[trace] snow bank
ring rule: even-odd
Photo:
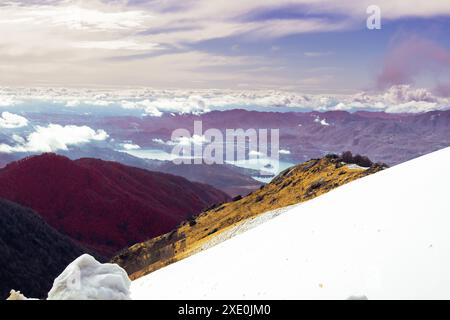
[[[207,250],[134,281],[131,287],[131,298],[139,299],[366,299],[450,299],[450,205],[448,190],[450,178],[450,147],[350,183],[303,204],[295,206],[281,215],[257,227]]]
[[[10,292],[10,296],[6,299],[9,300],[21,300],[19,301],[28,300],[32,300],[34,299],[29,299],[23,295],[20,291],[11,290]]]
[[[48,295],[48,300],[124,300],[129,299],[129,291],[131,282],[128,277],[126,272],[122,268],[115,264],[102,264],[95,260],[92,256],[86,254],[81,256],[71,263],[55,280],[53,286]]]
[[[347,167],[348,169],[355,170],[367,170],[370,168],[368,167],[363,167],[356,164],[348,164]]]

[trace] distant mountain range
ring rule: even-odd
[[[191,181],[209,184],[233,197],[237,195],[245,195],[259,188],[262,184],[251,177],[260,175],[259,170],[248,169],[229,164],[220,165],[216,164],[209,165],[205,164],[189,165],[184,164],[176,165],[171,161],[165,160],[166,161],[139,158],[124,152],[119,152],[109,148],[103,148],[86,146],[81,148],[76,148],[66,151],[58,152],[74,160],[87,157],[94,157],[109,161],[119,162],[131,166],[153,171],[163,172],[183,177]]]
[[[56,151],[74,160],[85,157],[120,162],[126,165],[183,176],[189,180],[210,184],[232,196],[244,195],[258,188],[261,184],[253,178],[257,175],[257,171],[243,170],[232,163],[214,166],[198,165],[177,167],[169,161],[156,158],[145,158],[127,153],[123,145],[129,143],[143,151],[154,150],[170,153],[173,147],[170,142],[172,131],[179,128],[187,128],[192,134],[194,121],[202,121],[204,131],[210,128],[216,128],[220,130],[241,128],[245,129],[254,128],[280,129],[280,159],[289,164],[297,164],[313,158],[319,158],[329,153],[340,153],[347,150],[368,156],[375,161],[394,165],[445,147],[450,146],[450,111],[435,111],[417,114],[398,114],[379,112],[359,112],[351,113],[343,111],[317,112],[266,112],[237,110],[215,111],[200,115],[184,114],[165,114],[160,117],[100,116],[63,114],[24,113],[31,124],[45,126],[51,123],[67,125],[89,126],[96,130],[105,130],[110,138],[106,141],[70,147],[66,150]],[[20,159],[33,153],[0,153],[0,167],[14,160]],[[14,144],[12,137],[0,133],[0,143]],[[31,127],[24,128],[23,137],[30,133]],[[18,135],[22,129],[16,129]]]
[[[261,172],[257,170],[238,167],[230,164],[218,165],[217,164],[211,165],[202,164],[198,165],[176,165],[171,161],[164,161],[139,158],[123,152],[119,152],[111,148],[90,146],[85,146],[63,151],[57,153],[73,160],[84,158],[97,158],[108,161],[118,162],[129,166],[141,168],[146,170],[162,172],[183,177],[191,181],[209,184],[233,197],[237,195],[245,195],[259,188],[263,184],[252,178],[252,176],[258,176]],[[0,153],[0,168],[17,159],[24,154],[5,154]]]
[[[116,143],[131,142],[145,149],[162,149],[170,152],[171,147],[160,143],[169,140],[174,129],[185,128],[193,132],[194,121],[203,121],[203,132],[209,128],[216,128],[220,130],[242,128],[280,128],[280,148],[288,150],[290,154],[282,154],[281,158],[296,163],[323,156],[329,153],[339,153],[346,150],[366,155],[375,161],[394,165],[433,151],[450,146],[450,111],[435,111],[414,114],[410,113],[360,112],[351,113],[344,111],[314,112],[260,112],[235,109],[226,111],[214,111],[200,115],[184,114],[165,114],[160,117],[150,117],[112,116],[94,117],[86,115],[41,114],[37,113],[26,114],[32,123],[42,124],[55,123],[81,125],[87,125],[95,129],[104,129]]]
[[[50,225],[59,231],[98,253],[108,256],[127,246],[167,232],[176,227],[180,222],[197,214],[212,204],[225,202],[230,199],[228,195],[208,185],[189,181],[184,178],[163,173],[153,172],[138,168],[126,166],[118,163],[86,158],[73,161],[65,157],[52,154],[43,154],[11,163],[0,171],[0,198],[4,198],[34,209]]]
[[[191,181],[194,181],[209,184],[220,190],[224,191],[231,196],[246,195],[256,190],[263,185],[263,184],[250,177],[259,175],[259,170],[246,169],[227,164],[215,164],[209,165],[205,164],[197,165],[183,164],[177,165],[167,160],[164,164],[157,168],[157,170],[175,175],[184,177]]]

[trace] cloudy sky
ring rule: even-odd
[[[425,88],[439,96],[450,96],[450,1],[436,0],[346,0],[340,1],[318,0],[245,0],[239,1],[219,0],[0,0],[0,86],[16,86],[81,87],[85,88],[149,86],[154,88],[235,89],[271,89],[310,93],[354,93],[364,90],[382,91],[399,84],[408,84],[418,88]],[[368,4],[377,4],[381,8],[382,30],[366,29],[367,10]]]

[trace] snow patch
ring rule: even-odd
[[[141,148],[139,145],[130,143],[126,143],[122,144],[123,149],[126,150],[137,150]]]
[[[34,299],[29,299],[23,295],[20,291],[11,290],[10,295],[7,299],[8,300],[36,300]]]
[[[450,299],[450,233],[450,205],[446,183],[450,178],[450,147],[396,166],[352,182],[314,199],[291,208],[286,212],[244,233],[234,230],[238,235],[207,250],[133,281],[130,295],[135,299],[345,299],[353,298],[388,299]]]
[[[202,251],[213,247],[225,241],[256,227],[276,217],[294,207],[296,205],[293,205],[266,212],[257,216],[247,219],[231,227],[230,228],[205,242],[198,251]]]
[[[366,167],[363,167],[356,164],[348,164],[347,167],[348,169],[355,170],[366,170],[370,168]]]
[[[53,286],[48,295],[48,300],[126,300],[130,299],[130,293],[129,291],[131,283],[126,272],[121,267],[116,264],[101,264],[90,255],[84,254],[71,263],[55,280]]]
[[[289,155],[291,154],[290,150],[284,149],[280,149],[279,152],[279,154],[285,155]]]
[[[327,126],[331,125],[325,120],[327,119],[320,119],[320,117],[316,117],[318,118],[315,118],[314,122],[318,123],[323,126]]]

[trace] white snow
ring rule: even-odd
[[[19,291],[11,290],[10,292],[10,296],[6,299],[9,300],[23,301],[28,300],[37,300],[35,299],[30,299],[25,296]]]
[[[323,126],[328,126],[330,125],[327,121],[326,119],[320,119],[320,117],[316,117],[318,118],[315,118],[314,122],[319,123]]]
[[[448,181],[450,181],[450,147],[405,163],[348,184],[310,201],[293,207],[286,212],[263,224],[207,250],[134,281],[131,287],[131,298],[138,299],[333,299],[450,299],[450,207]]]
[[[285,212],[295,206],[289,206],[269,211],[251,218],[247,219],[220,233],[216,236],[202,244],[198,251],[202,251],[208,249],[217,245],[218,244],[238,235],[256,227],[268,221]]]
[[[368,167],[363,167],[356,164],[348,164],[347,167],[348,169],[355,170],[366,170],[370,168]]]
[[[84,254],[71,263],[55,280],[53,286],[48,295],[48,300],[125,300],[129,299],[129,291],[131,282],[123,269],[116,264],[102,264],[89,255]]]

